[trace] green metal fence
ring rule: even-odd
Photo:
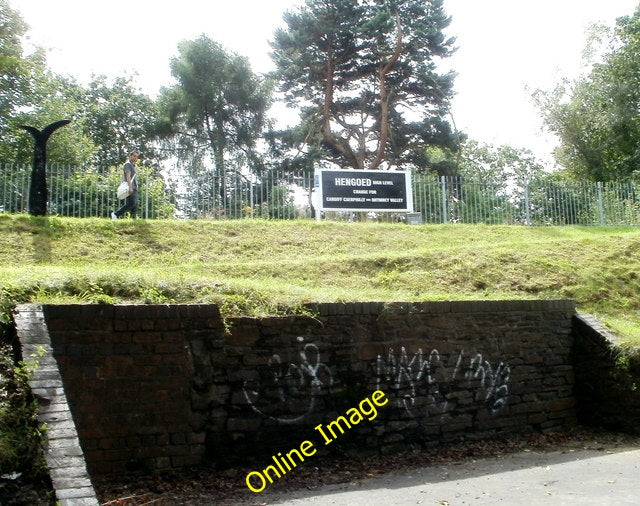
[[[640,182],[612,182],[602,183],[559,181],[542,179],[523,186],[490,184],[483,181],[457,177],[448,178],[416,173],[412,177],[415,212],[411,222],[438,223],[551,225],[640,225]],[[207,173],[195,175],[173,171],[161,177],[142,167],[138,173],[139,195],[139,218],[220,219],[260,218],[267,219],[313,219],[314,174],[271,171],[259,177],[234,173],[219,177]],[[108,217],[121,203],[115,197],[115,189],[121,177],[119,170],[102,171],[90,168],[48,167],[49,211],[51,215],[82,217]],[[0,166],[0,212],[21,213],[28,211],[28,195],[31,167],[6,164]],[[402,221],[407,219],[406,214],[384,214],[368,213],[367,219]],[[326,213],[325,219],[355,220],[363,217],[352,213]]]

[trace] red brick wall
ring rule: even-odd
[[[313,427],[330,422],[376,390],[384,391],[389,401],[373,420],[361,423],[322,451],[389,452],[436,445],[442,442],[496,437],[520,432],[563,428],[575,423],[574,378],[570,358],[573,303],[568,301],[503,301],[402,304],[361,303],[311,305],[311,316],[226,319],[224,324],[216,306],[161,305],[157,306],[43,306],[43,312],[90,473],[104,474],[136,470],[162,470],[212,461],[219,465],[242,465],[296,446],[299,442],[317,435]]]
[[[220,333],[222,328],[218,309],[213,306],[74,306],[46,306],[44,312],[54,350],[90,472],[101,474],[141,469],[154,470],[194,465],[201,462],[204,451],[204,435],[193,431],[191,426],[190,387],[192,369],[187,339],[200,333]]]

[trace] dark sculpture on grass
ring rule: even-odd
[[[48,196],[46,176],[46,145],[49,138],[55,130],[70,123],[72,120],[62,120],[50,124],[43,128],[41,131],[34,127],[28,126],[21,126],[19,127],[31,133],[35,140],[33,165],[29,195],[29,214],[36,216],[46,216]]]

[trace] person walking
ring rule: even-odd
[[[135,150],[129,154],[129,158],[123,167],[123,181],[126,181],[129,185],[129,195],[126,197],[124,205],[111,214],[111,218],[115,220],[120,218],[127,212],[129,212],[132,218],[136,218],[136,215],[138,203],[138,189],[135,164],[139,157],[139,152]]]

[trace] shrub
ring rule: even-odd
[[[40,426],[37,419],[37,405],[30,392],[28,381],[31,367],[22,362],[15,365],[11,346],[0,340],[0,504],[15,505],[23,504],[36,505],[51,504],[51,486],[42,449],[44,427]]]

